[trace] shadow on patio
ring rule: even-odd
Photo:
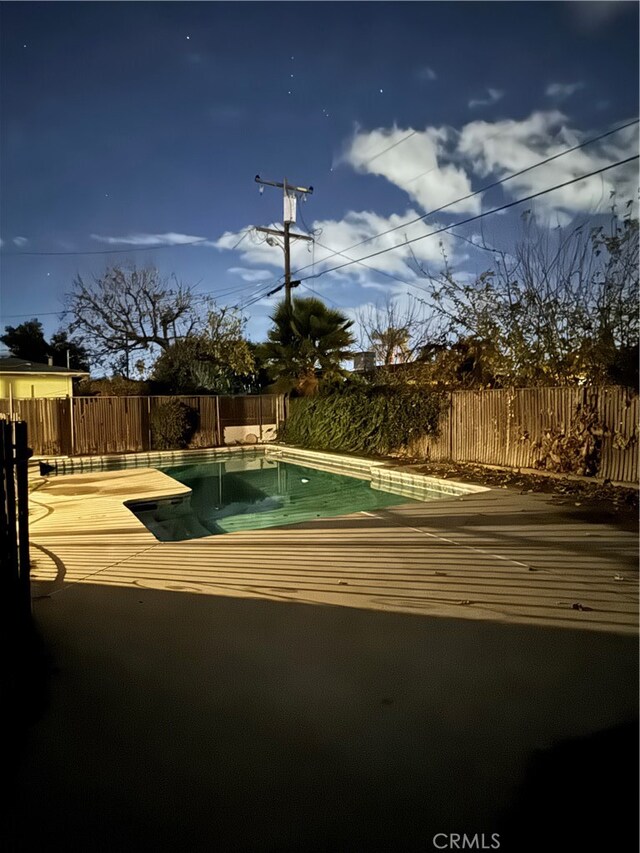
[[[517,853],[531,849],[582,849],[606,839],[603,849],[634,849],[636,791],[619,780],[636,777],[637,639],[613,634],[362,610],[82,583],[36,602],[35,618],[52,657],[48,704],[28,735],[13,804],[14,850],[169,851],[309,851],[432,850],[434,833],[502,833],[500,849]],[[585,797],[578,812],[567,807],[577,795]],[[576,745],[562,743],[572,738],[588,739]]]

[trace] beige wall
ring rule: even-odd
[[[7,398],[11,395],[15,399],[23,398],[64,397],[72,395],[72,377],[63,375],[48,375],[0,374],[0,398]]]

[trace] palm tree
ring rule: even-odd
[[[373,348],[377,358],[386,366],[396,363],[405,363],[409,361],[411,357],[410,338],[411,336],[409,330],[405,327],[396,327],[390,326],[385,329],[374,329],[371,333],[371,337]]]
[[[304,395],[317,393],[319,382],[316,370],[321,369],[323,381],[332,381],[346,374],[339,364],[348,356],[355,339],[349,330],[353,323],[339,311],[327,307],[321,300],[314,298],[294,298],[290,310],[284,301],[280,302],[271,318],[274,324],[268,333],[268,340],[262,347],[262,355],[276,381],[276,385],[283,390],[295,390]]]

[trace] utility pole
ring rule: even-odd
[[[292,233],[290,229],[291,224],[296,222],[296,206],[298,194],[313,194],[313,187],[302,187],[289,184],[285,178],[283,182],[274,182],[261,179],[259,175],[255,175],[255,181],[263,186],[270,186],[283,189],[283,202],[284,208],[283,221],[284,231],[257,226],[255,230],[271,235],[279,236],[284,238],[284,271],[285,303],[290,314],[291,311],[291,289],[301,282],[291,280],[290,245],[290,239],[301,239],[313,242],[313,237],[304,234]]]

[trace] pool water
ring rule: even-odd
[[[177,541],[237,531],[267,528],[364,511],[373,511],[378,508],[416,502],[408,498],[371,488],[369,481],[262,457],[189,464],[158,469],[192,489],[190,498],[162,502],[131,504],[130,509],[160,541]]]

